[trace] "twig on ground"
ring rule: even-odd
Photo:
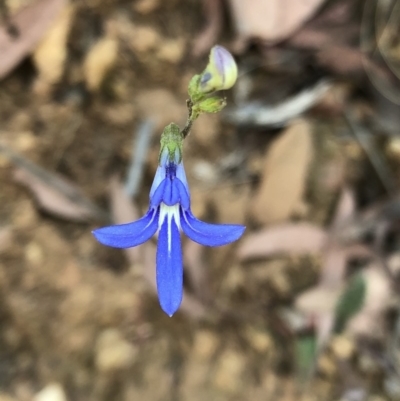
[[[133,198],[137,195],[140,185],[142,179],[144,166],[154,130],[155,126],[154,121],[149,118],[141,123],[135,134],[136,138],[134,142],[130,167],[129,166],[128,174],[124,188],[127,195]]]
[[[295,118],[299,116],[315,105],[318,102],[331,86],[329,82],[325,79],[318,82],[315,86],[305,89],[294,96],[284,101],[277,105],[266,105],[259,101],[250,102],[242,105],[238,108],[224,112],[223,116],[226,120],[234,124],[243,125],[247,125],[257,127],[282,127]]]

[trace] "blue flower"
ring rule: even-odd
[[[143,218],[131,223],[105,227],[92,231],[98,241],[105,245],[118,248],[127,248],[136,246],[145,242],[158,232],[158,242],[156,260],[156,267],[157,289],[160,304],[165,313],[171,316],[176,312],[182,302],[183,282],[183,268],[180,231],[182,231],[192,240],[203,245],[212,247],[225,245],[239,239],[245,230],[244,226],[223,224],[219,225],[206,223],[195,218],[190,210],[190,194],[181,155],[182,143],[179,128],[174,124],[170,124],[164,131],[161,142],[161,149],[158,168],[150,192],[150,206]]]

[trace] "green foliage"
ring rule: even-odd
[[[295,343],[295,354],[296,368],[300,379],[306,378],[310,373],[313,367],[315,359],[317,348],[317,343],[316,336],[312,334],[307,334],[296,338]]]
[[[352,277],[340,298],[336,306],[335,315],[334,332],[338,333],[342,332],[351,317],[355,315],[363,307],[366,291],[366,283],[363,275],[360,273]]]

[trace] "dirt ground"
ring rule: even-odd
[[[305,49],[294,42],[268,47],[258,40],[240,41],[225,3],[218,42],[230,48],[237,58],[241,74],[235,91],[227,92],[227,113],[200,116],[184,146],[185,167],[191,190],[193,213],[202,220],[218,223],[236,223],[248,226],[243,240],[221,248],[203,248],[184,239],[185,271],[185,300],[180,311],[170,319],[161,311],[153,286],[155,239],[132,253],[103,246],[95,240],[90,231],[111,221],[127,222],[147,211],[148,194],[156,168],[162,127],[173,121],[182,126],[186,120],[187,85],[191,77],[206,66],[208,50],[193,56],[193,45],[208,22],[201,0],[77,0],[64,7],[57,23],[60,30],[41,50],[33,49],[0,82],[0,401],[214,400],[371,400],[400,399],[400,380],[398,376],[397,279],[399,249],[397,195],[400,177],[400,151],[397,126],[398,106],[391,107],[359,67],[330,64],[314,49]],[[323,81],[330,87],[309,107],[277,124],[240,123],[238,113],[252,97],[277,105]],[[344,287],[361,271],[368,290],[361,308],[353,297],[344,309],[351,316],[360,311],[358,319],[339,329],[328,328],[324,337],[324,324],[338,305]],[[137,195],[128,201],[121,190],[136,150],[141,123],[152,120],[150,147],[144,149],[144,163]],[[11,16],[37,0],[6,1]],[[344,22],[347,27],[357,26],[358,2],[351,2],[357,16]],[[377,260],[388,262],[391,276],[385,275]],[[312,290],[311,301],[300,296]],[[316,353],[316,340],[324,343]],[[89,52],[101,41],[98,52]],[[60,186],[54,177],[63,178]]]

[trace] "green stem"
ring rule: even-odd
[[[188,118],[186,122],[185,126],[181,132],[181,134],[184,140],[189,134],[194,121],[193,116],[193,103],[189,98],[187,101],[188,114]]]

